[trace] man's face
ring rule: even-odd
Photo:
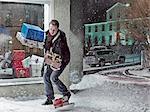
[[[59,28],[55,25],[50,24],[49,27],[49,33],[53,36],[57,33],[58,29]]]

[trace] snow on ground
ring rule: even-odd
[[[95,74],[87,75],[83,77],[82,81],[80,83],[71,85],[70,88],[73,89],[77,89],[82,90],[75,94],[72,93],[72,95],[70,99],[70,102],[75,102],[75,108],[71,111],[67,111],[70,112],[150,112],[150,84],[148,85],[138,85],[134,83],[121,83],[120,79],[119,81],[115,80],[113,81],[109,79],[105,76],[102,76],[97,73]],[[45,99],[44,95],[40,97],[36,98],[28,98],[30,99],[22,98],[11,99],[9,98],[0,98],[0,112],[55,112],[55,110],[53,106],[42,106],[41,104]],[[147,71],[148,72],[141,70],[140,74],[141,74],[150,73]]]
[[[44,98],[37,99],[31,100],[20,101],[16,100],[18,101],[12,99],[0,98],[0,112],[56,112],[56,111],[52,105],[51,106],[47,105],[49,106],[44,106],[40,104],[46,99]],[[70,112],[100,112],[96,110],[88,107],[76,107]]]
[[[149,71],[150,67],[149,69],[147,68],[148,69],[138,70],[135,69],[128,71],[132,74],[134,74],[138,76],[145,76],[150,77],[150,69]],[[142,70],[142,75],[141,73]]]
[[[70,88],[72,90],[77,89],[81,90],[88,89],[94,87],[96,87],[98,85],[104,84],[102,83],[107,80],[106,78],[96,73],[97,74],[85,76],[83,77],[81,82],[80,83],[71,85]]]
[[[0,98],[0,111],[3,112],[49,112],[49,108],[47,107],[43,107],[41,104],[40,106],[41,100],[41,99],[34,100],[24,101],[17,101],[10,99],[12,100],[8,99]]]

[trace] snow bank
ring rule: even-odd
[[[72,84],[70,87],[71,90],[78,89],[80,90],[85,89],[96,87],[97,85],[101,85],[105,82],[103,81],[106,81],[106,79],[100,75],[99,74],[95,74],[93,75],[92,73],[91,75],[87,75],[83,77],[80,83],[76,84]]]

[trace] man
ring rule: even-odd
[[[54,104],[53,103],[54,98],[55,100],[54,93],[52,82],[55,83],[58,88],[58,89],[62,94],[65,97],[67,97],[68,101],[71,95],[67,88],[59,78],[59,77],[65,68],[68,63],[69,63],[70,59],[70,54],[69,47],[68,47],[65,33],[59,29],[59,22],[56,20],[52,20],[49,24],[49,29],[46,33],[45,45],[44,46],[46,54],[45,55],[45,61],[47,58],[49,53],[54,54],[56,54],[60,56],[61,58],[61,66],[59,63],[59,66],[54,69],[53,68],[52,66],[47,64],[47,70],[43,77],[44,79],[45,95],[46,93],[47,99],[43,104],[44,105]]]

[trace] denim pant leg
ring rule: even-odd
[[[51,80],[50,79],[51,74],[53,70],[49,68],[51,67],[47,66],[47,70],[45,74],[43,75],[44,83],[45,93],[48,98],[53,100],[54,98],[54,92]]]
[[[65,66],[63,67],[59,70],[57,71],[53,71],[51,74],[51,79],[56,85],[59,91],[64,95],[66,95],[68,92],[67,88],[64,84],[59,78],[59,77],[65,68]]]

